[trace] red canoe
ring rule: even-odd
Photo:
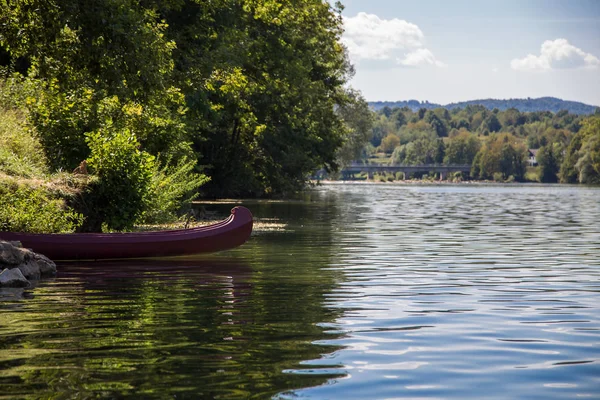
[[[35,234],[12,232],[0,232],[0,239],[8,241],[20,241],[23,246],[48,257],[53,260],[138,258],[189,255],[193,254],[215,252],[234,248],[246,242],[252,232],[253,222],[252,214],[247,208],[239,206],[231,209],[231,215],[227,219],[212,225],[189,229],[145,232],[121,233],[82,233],[60,234]]]

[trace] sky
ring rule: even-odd
[[[360,90],[367,101],[418,100],[444,104],[461,101],[488,98],[506,99],[549,96],[600,106],[600,0],[341,0],[345,7],[343,14],[345,32],[342,38],[356,71],[350,86]]]

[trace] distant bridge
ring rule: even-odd
[[[374,173],[380,173],[387,172],[391,173],[402,172],[406,177],[413,173],[440,173],[440,180],[445,180],[448,173],[457,172],[470,173],[471,169],[471,165],[467,164],[425,164],[419,165],[387,164],[370,164],[352,163],[341,170],[342,176],[345,176],[362,172],[367,172],[369,180],[373,178]]]

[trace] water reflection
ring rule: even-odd
[[[343,185],[318,188],[297,201],[283,202],[243,201],[263,226],[245,246],[212,257],[123,263],[60,265],[58,277],[15,295],[5,294],[0,310],[0,398],[243,398],[382,399],[386,398],[507,399],[600,398],[600,189],[563,186],[457,186]],[[226,215],[233,204],[222,202],[205,206]]]
[[[252,238],[245,248],[210,257],[92,263],[62,263],[57,278],[43,281],[28,291],[27,300],[8,296],[0,307],[0,398],[118,398],[131,396],[137,398],[267,398],[286,388],[303,387],[323,384],[335,374],[301,376],[281,372],[299,365],[303,361],[336,350],[338,346],[318,346],[311,341],[331,337],[319,323],[335,319],[340,312],[324,309],[324,297],[334,285],[334,274],[318,272],[329,263],[328,246],[319,246],[319,250],[307,252],[305,246],[313,240],[325,245],[332,241],[327,229],[310,235],[291,229],[284,233],[264,232]]]

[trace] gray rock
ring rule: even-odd
[[[29,281],[25,278],[20,269],[16,268],[11,269],[4,269],[0,274],[0,287],[26,287],[30,285]]]
[[[31,253],[31,261],[36,263],[39,267],[40,272],[41,276],[54,276],[57,272],[57,268],[55,263],[47,257],[41,254],[35,253]]]
[[[25,249],[17,247],[10,243],[4,241],[0,241],[0,263],[7,265],[18,265],[24,262],[29,251]]]
[[[41,277],[40,266],[33,260],[29,260],[25,263],[20,265],[15,269],[19,269],[22,273],[23,276],[28,279],[40,279]]]

